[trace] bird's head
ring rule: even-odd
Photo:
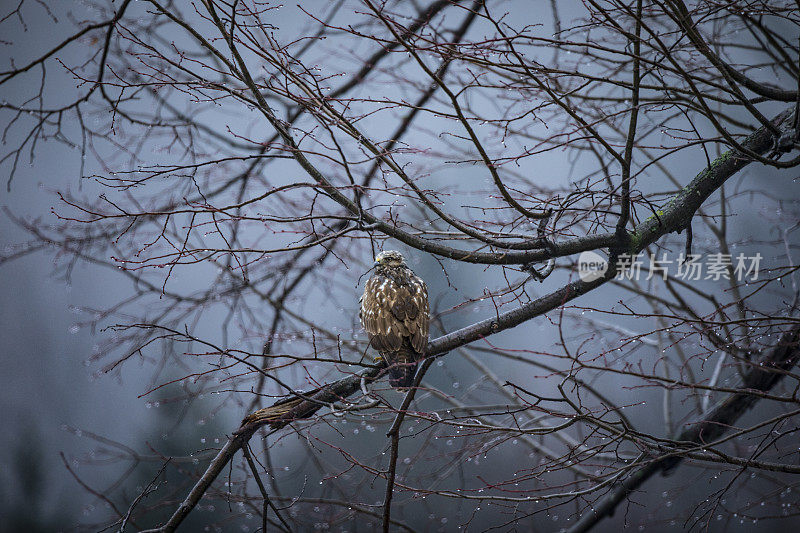
[[[395,268],[403,266],[406,266],[404,258],[400,252],[392,250],[387,250],[379,253],[375,258],[374,267],[384,267]]]

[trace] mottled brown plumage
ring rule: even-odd
[[[390,384],[394,387],[408,387],[412,385],[418,361],[423,357],[428,342],[429,320],[429,309],[427,288],[423,280],[415,275],[405,262],[401,254],[395,251],[383,251],[376,257],[374,274],[366,283],[365,290],[360,302],[360,317],[362,325],[368,334],[371,346],[379,352],[389,366]]]

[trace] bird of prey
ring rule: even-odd
[[[360,320],[369,337],[371,346],[378,351],[388,366],[390,384],[394,387],[410,387],[413,383],[418,360],[423,357],[428,342],[429,320],[429,307],[426,283],[408,267],[402,255],[396,251],[383,251],[375,257],[374,273],[366,284],[364,293],[360,300]]]

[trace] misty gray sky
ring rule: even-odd
[[[86,437],[87,431],[124,444],[141,453],[149,453],[146,443],[157,442],[179,455],[199,452],[234,429],[245,412],[230,403],[213,418],[198,424],[199,412],[213,409],[215,397],[202,398],[177,430],[178,412],[153,405],[176,391],[169,388],[141,398],[153,385],[153,367],[134,358],[112,373],[101,373],[104,362],[90,361],[113,331],[93,331],[80,323],[133,293],[131,282],[113,270],[79,261],[73,267],[54,249],[46,249],[0,266],[0,341],[1,417],[5,430],[0,438],[0,512],[41,513],[40,524],[46,527],[54,521],[66,529],[73,523],[90,519],[103,511],[99,500],[82,490],[64,466],[59,455],[62,451],[84,481],[102,491],[125,466],[88,467],[98,448],[110,448]],[[10,166],[0,166],[0,203],[11,215],[47,225],[59,223],[51,208],[61,209],[55,190],[94,192],[98,185],[80,180],[80,152],[50,141],[39,146],[33,163],[22,159],[8,191],[5,187]],[[448,279],[434,259],[426,258],[412,260],[413,267],[430,282],[432,297],[442,301],[444,309],[463,300],[468,289],[458,292],[453,289],[476,285],[475,292],[502,282],[502,276],[478,266],[448,264]],[[26,12],[27,30],[15,33],[2,38],[16,44],[0,47],[0,65],[7,67],[12,56],[19,62],[64,37],[72,28],[69,18],[55,9],[60,22],[55,25],[41,8],[31,6]],[[338,265],[348,285],[330,290],[342,304],[341,310],[324,304],[328,295],[319,288],[303,293],[301,305],[306,309],[321,308],[330,315],[330,324],[345,330],[353,325],[360,288],[354,285],[360,274]],[[670,492],[686,485],[686,478],[654,478],[639,500],[647,505],[629,508],[629,521],[641,523],[664,502],[691,495]],[[447,357],[430,373],[429,382],[455,394],[460,383],[473,383],[478,374],[453,355]],[[545,316],[498,336],[497,343],[533,342],[549,349],[558,337]],[[780,182],[778,194],[794,200],[800,196],[800,183],[754,165],[743,174],[748,186],[769,188]],[[730,221],[733,238],[744,236],[775,214],[771,203],[751,207],[746,197],[734,201],[747,210]],[[5,213],[0,214],[0,251],[11,254],[31,238]],[[661,401],[661,390],[625,390],[621,382],[601,384],[611,397],[624,402]],[[29,465],[21,459],[27,453],[34,455],[41,476],[38,500],[29,500],[19,488]],[[306,17],[291,3],[274,15],[278,26],[301,32]],[[541,168],[561,177],[576,169],[560,153],[542,155]],[[458,328],[484,316],[486,308],[469,308],[444,318],[447,328]],[[445,169],[439,179],[455,183],[461,180],[486,178],[479,168]],[[685,159],[672,162],[673,171],[687,180],[703,167],[703,160]],[[583,298],[584,306],[602,305],[619,297],[610,286]],[[75,83],[62,72],[47,72],[59,82],[48,86],[49,93],[57,100],[59,89],[69,93]],[[187,269],[179,269],[170,283],[172,288],[192,287],[200,281]],[[384,445],[381,431],[366,434],[361,430],[362,439],[354,446],[370,449]],[[280,445],[278,455],[291,465],[292,450],[302,445],[292,437]],[[4,90],[3,100],[19,101],[30,79]],[[616,531],[626,518],[622,508],[615,518],[602,524],[598,531]],[[664,424],[659,417],[640,417],[643,430],[656,431]],[[244,334],[228,343],[253,348],[262,341]],[[230,124],[246,126],[246,119],[219,117],[216,123],[221,129]],[[512,376],[521,369],[510,362],[495,369],[503,377]],[[103,173],[102,169],[89,157],[84,174]],[[741,531],[769,531],[769,527],[749,524]],[[131,493],[147,476],[131,477]],[[220,311],[204,320],[224,320],[224,312]],[[561,272],[550,281],[563,281],[568,274]],[[564,5],[563,17],[568,18],[573,7]],[[366,130],[382,128],[379,123],[364,125]],[[386,87],[387,94],[400,97],[391,87]],[[134,306],[130,314],[148,312]],[[453,197],[449,201],[456,206],[463,198]],[[542,293],[554,284],[534,288]],[[19,141],[11,130],[8,142]],[[108,327],[116,318],[100,321]],[[68,49],[66,56],[81,54]],[[697,474],[688,468],[686,477]],[[664,187],[661,183],[643,186]]]

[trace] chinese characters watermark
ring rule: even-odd
[[[659,256],[651,255],[648,262],[644,262],[642,255],[622,254],[618,256],[616,264],[616,280],[649,280],[655,277],[666,279],[672,269],[674,277],[686,281],[710,280],[714,281],[734,279],[738,282],[759,280],[759,271],[762,258],[762,254],[747,255],[740,253],[736,255],[719,253],[705,255],[680,253],[676,260],[668,259],[665,252]],[[586,282],[593,281],[602,277],[608,269],[608,261],[596,252],[587,251],[580,254],[578,261],[578,272],[581,279]]]

